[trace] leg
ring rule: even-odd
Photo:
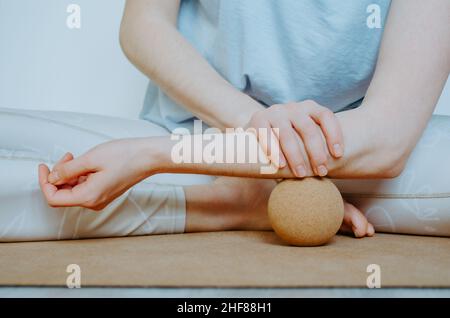
[[[267,213],[268,199],[277,182],[273,180],[268,180],[244,178],[218,177],[212,185],[198,185],[185,188],[186,198],[186,232],[212,231],[225,230],[271,230],[270,224]],[[341,233],[349,234],[357,237],[372,236],[374,233],[374,227],[370,224],[362,213],[353,205],[345,202],[344,207],[344,219],[341,228]]]
[[[441,236],[450,236],[450,191],[448,179],[450,172],[450,167],[447,163],[450,152],[450,117],[434,115],[422,137],[413,152],[402,174],[394,179],[362,179],[356,180],[344,179],[334,180],[346,200],[344,222],[341,228],[341,232],[352,233],[358,237],[374,234],[374,229],[380,232]],[[203,221],[206,215],[214,219],[214,227],[223,226],[229,228],[237,229],[241,227],[248,229],[260,229],[268,228],[267,216],[265,210],[266,202],[262,202],[262,197],[267,201],[269,191],[259,187],[256,181],[252,184],[237,181],[220,190],[214,190],[210,187],[199,187],[186,191],[189,198],[188,206],[196,216],[190,218],[188,209],[188,230],[196,231],[205,230]],[[227,196],[231,197],[224,206],[215,206],[215,209],[223,208],[223,213],[215,215],[207,214],[212,202],[204,194],[214,199],[214,193],[223,192],[215,201]],[[246,223],[241,219],[237,218],[233,211],[240,211],[241,215],[249,216],[249,209],[259,215],[255,216],[256,224]],[[225,214],[234,215],[234,219],[222,219]]]
[[[0,107],[0,241],[48,240],[135,235],[184,232],[185,222],[185,197],[182,185],[191,182],[210,182],[211,177],[167,175],[156,176],[143,181],[118,198],[102,211],[98,212],[76,207],[72,208],[50,208],[43,199],[37,181],[37,166],[40,161],[52,165],[67,151],[72,151],[75,155],[79,155],[95,145],[114,138],[134,137],[169,134],[163,129],[144,121],[121,119],[101,116],[63,112],[52,112],[5,109]]]
[[[366,179],[354,180],[333,180],[347,200],[363,210],[366,216],[379,232],[440,236],[450,236],[450,183],[448,177],[450,173],[450,166],[448,162],[450,155],[450,117],[434,115],[428,125],[419,142],[412,153],[405,168],[399,177],[393,179],[375,180]]]
[[[271,229],[267,214],[267,202],[271,192],[276,183],[274,180],[266,180],[246,178],[224,177],[219,177],[210,185],[200,185],[190,186],[185,188],[187,213],[186,214],[186,232],[214,231],[223,230],[269,230]]]
[[[187,186],[183,189],[181,185],[212,182],[214,178],[206,176],[178,175],[160,175],[154,176],[136,185],[100,212],[96,212],[78,207],[68,208],[50,208],[43,199],[37,183],[36,167],[39,162],[54,164],[65,152],[70,151],[77,155],[98,144],[114,138],[150,136],[169,134],[163,129],[144,121],[120,119],[102,116],[62,112],[52,112],[0,109],[0,174],[2,181],[0,185],[0,241],[9,241],[72,239],[81,238],[172,233],[184,232],[186,219],[186,231],[210,231],[234,229],[270,230],[266,209],[267,200],[275,183],[273,180],[262,180],[219,177],[213,184]]]

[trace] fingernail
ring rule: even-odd
[[[334,144],[333,147],[335,156],[337,157],[341,157],[343,154],[342,148],[340,144]]]
[[[296,167],[297,177],[298,177],[302,178],[306,176],[306,170],[304,166],[305,165],[300,165]]]
[[[57,171],[53,171],[55,172],[51,172],[48,177],[48,181],[51,183],[54,183],[58,181],[59,180],[59,176]]]
[[[317,169],[317,171],[319,175],[320,176],[322,177],[327,175],[328,171],[326,167],[324,165],[320,165]]]

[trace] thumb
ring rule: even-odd
[[[80,157],[66,162],[61,163],[54,167],[54,168],[51,172],[48,177],[48,182],[49,182],[55,185],[60,185],[80,176],[85,175],[93,170],[93,169],[88,166],[84,157]]]

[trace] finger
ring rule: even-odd
[[[46,196],[47,202],[53,207],[63,207],[82,206],[87,207],[88,203],[90,202],[93,195],[100,187],[99,176],[95,176],[101,174],[97,173],[95,174],[91,174],[88,180],[71,188],[58,189],[54,186],[57,189],[54,191],[48,192]]]
[[[84,175],[73,179],[70,181],[69,181],[63,185],[62,185],[63,187],[68,186],[66,187],[73,188],[75,186],[84,182],[87,180],[89,173],[88,175]],[[61,187],[60,185],[59,187]]]
[[[68,161],[73,160],[74,157],[73,156],[70,152],[68,152],[64,154],[62,158],[58,161],[57,161],[53,167],[57,167],[56,166]]]
[[[50,172],[48,167],[44,164],[40,164],[38,168],[38,172],[39,184],[42,192],[44,196],[48,203],[48,198],[49,198],[54,195],[54,193],[58,190],[57,187],[52,184],[48,182],[48,176]]]
[[[256,128],[257,135],[258,141],[264,153],[269,159],[276,167],[284,168],[287,165],[286,160],[279,148],[279,142],[274,130],[268,121],[262,120],[255,123],[258,128]],[[278,150],[274,148],[278,146]],[[278,156],[275,155],[278,154]]]
[[[38,177],[39,185],[41,186],[46,184],[47,183],[48,183],[47,177],[49,173],[49,170],[46,164],[42,164],[41,162],[38,167]]]
[[[328,174],[327,164],[327,160],[326,147],[324,146],[323,137],[322,133],[317,124],[308,116],[306,117],[300,117],[293,120],[292,124],[301,137],[307,151],[308,156],[313,169],[315,174],[322,177]]]
[[[271,124],[270,135],[270,158],[272,163],[277,167],[282,168],[286,167],[287,163],[286,157],[284,155],[281,148],[280,139],[280,135],[279,128],[277,127],[273,127]]]
[[[69,182],[75,178],[93,171],[93,169],[89,168],[86,162],[85,157],[81,156],[70,161],[62,163],[58,165],[53,169],[48,178],[50,183],[57,185],[61,185],[65,183]]]
[[[282,151],[288,163],[291,170],[296,177],[302,178],[307,175],[306,167],[301,150],[299,143],[301,140],[297,137],[297,133],[294,129],[290,124],[280,123],[276,125],[280,127],[279,134],[279,139],[281,146]]]
[[[345,202],[344,205],[344,222],[347,226],[351,227],[355,237],[362,237],[366,236],[368,228],[368,222],[366,218],[356,207],[349,203]]]
[[[341,126],[335,114],[330,110],[324,107],[322,108],[315,108],[311,111],[310,115],[316,123],[320,125],[323,134],[324,134],[330,154],[336,158],[339,158],[343,156],[344,150],[343,134],[342,131]]]
[[[54,170],[62,164],[69,161],[74,159],[73,154],[69,152],[67,152],[59,161],[55,163],[52,170]],[[69,186],[73,186],[77,184],[78,183],[77,178],[75,178],[71,180],[66,180],[66,184],[64,184],[64,188],[67,184]],[[50,173],[51,175],[51,172]]]
[[[79,197],[74,194],[74,188],[68,189],[64,188],[62,189],[58,189],[52,193],[47,193],[46,195],[46,199],[49,205],[53,207],[66,207],[81,206],[84,202],[83,198]]]

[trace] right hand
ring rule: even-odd
[[[39,183],[43,194],[49,205],[53,207],[62,207],[79,206],[98,211],[103,209],[111,202],[134,185],[149,176],[149,172],[152,166],[149,161],[151,156],[145,155],[148,147],[148,141],[143,138],[129,138],[112,140],[98,145],[75,159],[71,153],[67,153],[51,170],[44,164],[39,165]]]
[[[283,168],[288,164],[294,175],[301,178],[306,177],[309,172],[322,177],[328,174],[327,162],[329,157],[339,158],[343,156],[344,146],[342,130],[335,114],[327,108],[309,100],[304,102],[274,105],[266,109],[254,113],[247,127],[256,129],[259,142],[265,153],[277,167]],[[267,133],[264,137],[259,134],[258,128],[266,128],[270,133],[270,140],[279,142],[268,142]],[[273,128],[279,128],[278,134]],[[279,161],[275,154],[279,154]],[[272,148],[281,146],[281,149]],[[307,157],[302,156],[306,152]]]

